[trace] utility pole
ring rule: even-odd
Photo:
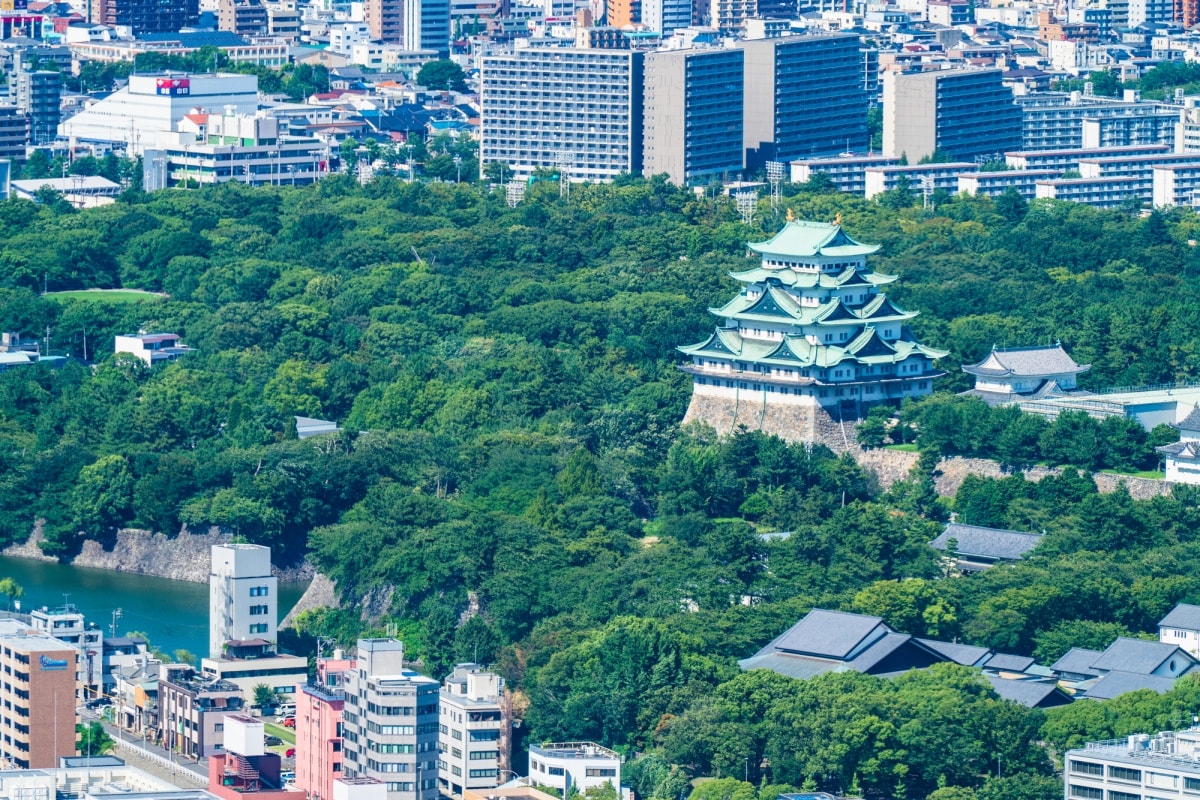
[[[112,638],[117,638],[117,627],[118,621],[123,615],[123,611],[121,608],[117,608],[112,611],[112,622],[111,624]]]

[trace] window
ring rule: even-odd
[[[264,597],[269,596],[269,587],[265,586],[250,587],[250,597]]]
[[[1108,774],[1109,778],[1125,781],[1141,782],[1141,770],[1110,765],[1108,768]]]
[[[589,777],[616,777],[616,768],[586,768],[586,775]]]
[[[1111,790],[1108,793],[1109,800],[1141,800],[1141,795]]]
[[[469,771],[469,777],[474,778],[482,778],[495,777],[499,774],[497,769],[473,769]]]
[[[1104,771],[1103,765],[1095,763],[1080,761],[1076,760],[1072,760],[1070,766],[1070,771],[1074,773],[1081,774],[1102,776]]]
[[[547,772],[551,775],[556,776],[560,776],[564,775],[564,768],[558,767],[549,767]]]
[[[473,751],[469,753],[469,760],[496,760],[499,756],[498,751],[492,750],[488,750],[484,751]]]
[[[476,742],[487,741],[498,741],[500,732],[497,730],[473,730],[469,732],[470,741]]]
[[[1103,791],[1099,788],[1070,784],[1069,791],[1070,796],[1076,798],[1081,798],[1081,800],[1103,800]]]
[[[414,784],[410,782],[389,782],[385,785],[388,792],[413,792]]]
[[[1200,792],[1200,779],[1188,777],[1184,777],[1184,787],[1185,791]]]
[[[249,624],[249,633],[254,634],[258,633],[265,634],[269,632],[269,625],[265,623]]]
[[[269,606],[264,604],[259,605],[252,605],[249,609],[249,614],[252,616],[256,616],[267,615],[269,612]]]

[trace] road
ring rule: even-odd
[[[177,784],[183,782],[189,785],[207,785],[207,760],[203,759],[197,763],[174,754],[159,746],[150,742],[145,742],[129,733],[119,729],[92,711],[85,709],[80,709],[81,722],[99,721],[110,736],[120,745],[114,749],[113,754],[133,765],[159,777]]]

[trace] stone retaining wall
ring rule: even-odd
[[[772,404],[764,404],[760,398],[757,402],[751,397],[739,400],[693,393],[683,423],[704,422],[725,436],[739,427],[776,435],[788,442],[807,442],[823,444],[838,452],[857,450],[855,422],[847,421],[844,425],[833,419],[827,411],[819,406]]]

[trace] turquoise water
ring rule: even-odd
[[[123,611],[116,627],[119,635],[135,631],[146,634],[154,646],[168,653],[182,648],[200,656],[206,656],[208,647],[208,585],[31,560],[0,557],[0,577],[11,577],[25,589],[20,610],[25,611],[43,606],[57,607],[66,601],[78,607],[88,620],[104,627],[107,635],[111,635],[112,611],[118,607]],[[283,584],[279,585],[279,610],[282,619],[307,588],[307,582]]]

